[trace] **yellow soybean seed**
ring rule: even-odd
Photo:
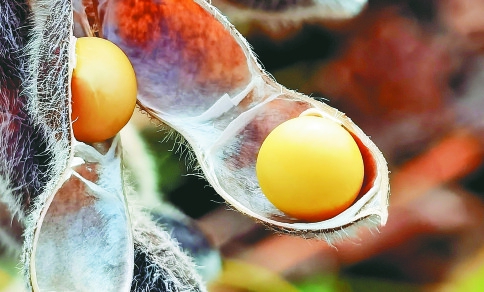
[[[72,112],[71,117],[74,136],[77,140],[90,143],[103,141],[116,135],[128,122],[134,111],[137,98],[137,83],[134,70],[128,58],[121,49],[111,42],[107,40],[95,37],[83,37],[76,40],[76,66],[73,71],[71,83],[72,103]]]
[[[306,221],[320,221],[334,217],[349,207],[355,200],[361,188],[364,176],[364,166],[362,156],[357,144],[349,132],[339,124],[327,118],[316,116],[302,116],[287,121],[279,125],[267,136],[261,147],[257,158],[256,171],[260,186],[262,191],[271,203],[288,215]]]

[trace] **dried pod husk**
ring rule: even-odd
[[[103,291],[126,291],[130,290],[134,265],[134,248],[131,228],[123,186],[121,162],[121,150],[119,137],[93,146],[73,141],[72,148],[74,152],[59,188],[47,200],[37,224],[34,238],[32,255],[30,263],[32,287],[37,291],[63,291],[72,289],[78,291],[93,291],[99,289]]]
[[[34,163],[24,158],[31,157],[35,150],[23,139],[19,130],[21,129],[29,133],[33,132],[32,122],[28,120],[26,112],[26,98],[20,92],[25,73],[22,67],[24,60],[18,50],[26,42],[25,31],[22,27],[26,27],[26,19],[27,11],[25,3],[2,0],[0,4],[0,52],[0,248],[9,252],[19,253],[21,246],[21,240],[20,235],[23,230],[23,226],[13,223],[24,217],[25,205],[29,200],[29,195],[36,189],[28,187],[28,174],[22,170],[29,167]]]
[[[387,203],[389,194],[387,165],[383,155],[365,134],[344,114],[325,104],[285,88],[270,77],[257,62],[247,42],[215,8],[205,1],[180,0],[163,2],[151,1],[106,1],[100,11],[102,21],[102,35],[122,48],[133,63],[139,82],[139,104],[146,112],[170,126],[182,135],[192,147],[201,169],[209,182],[231,207],[279,231],[297,234],[306,237],[317,237],[330,241],[360,223],[372,225],[385,224],[387,217]],[[338,121],[353,135],[361,150],[365,165],[365,181],[357,200],[350,208],[334,218],[319,222],[307,223],[285,215],[272,205],[261,192],[255,173],[255,162],[260,145],[271,130],[281,123],[309,110]]]
[[[17,256],[20,254],[22,246],[22,239],[23,227],[21,223],[17,217],[13,216],[9,209],[8,209],[6,205],[0,203],[0,259],[4,256],[8,257],[13,255]]]
[[[198,292],[207,291],[203,284],[201,278],[194,268],[193,259],[178,247],[179,243],[167,232],[154,222],[151,217],[146,216],[146,213],[140,213],[134,209],[133,215],[134,233],[135,259],[135,268],[131,291],[151,291],[155,292],[176,291],[191,291]]]
[[[47,181],[44,189],[35,200],[26,223],[24,251],[24,263],[33,291],[63,291],[72,289],[82,291],[101,289],[107,291],[125,291],[130,289],[132,279],[134,254],[130,223],[123,191],[119,138],[95,147],[75,141],[71,132],[70,107],[70,79],[74,63],[72,29],[72,11],[70,1],[29,1],[33,19],[33,28],[25,51],[28,56],[28,110],[36,125],[40,128],[51,157],[49,168],[51,179]]]
[[[35,122],[28,110],[28,98],[24,91],[24,85],[27,77],[26,68],[27,58],[23,53],[22,48],[27,44],[29,31],[31,27],[28,17],[28,7],[26,1],[17,1],[1,0],[0,5],[0,136],[0,205],[4,206],[5,210],[0,217],[7,221],[23,221],[31,203],[43,191],[45,184],[49,179],[50,175],[48,166],[51,158],[47,150],[46,142],[43,138],[42,131]],[[1,236],[0,243],[6,237]],[[6,224],[0,228],[7,228]]]
[[[31,205],[25,207],[29,212],[25,220],[25,235],[23,259],[24,268],[30,288],[36,291],[140,291],[149,286],[135,286],[141,275],[146,283],[152,284],[154,291],[204,291],[203,284],[191,261],[170,238],[167,232],[152,224],[145,223],[141,214],[131,222],[123,173],[122,150],[119,135],[104,142],[86,144],[75,140],[71,129],[70,80],[75,63],[75,46],[73,8],[77,4],[67,0],[29,1],[27,9],[31,11],[32,27],[22,51],[25,56],[26,71],[24,80],[25,110],[34,127],[38,127],[38,136],[26,136],[26,140],[36,137],[45,144],[44,151],[49,160],[41,166],[46,167],[47,178],[36,196],[31,198]],[[150,272],[135,268],[135,263],[141,265],[145,259]],[[37,144],[29,145],[38,151]],[[139,253],[146,255],[140,260]],[[160,275],[164,276],[160,283]]]

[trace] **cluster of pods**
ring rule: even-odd
[[[72,115],[72,76],[76,66],[76,39],[83,37],[99,37],[114,43],[126,54],[136,73],[138,107],[149,116],[167,125],[182,136],[190,146],[205,178],[230,207],[279,232],[329,241],[344,234],[350,235],[356,227],[386,224],[389,192],[387,162],[372,141],[344,114],[321,102],[288,89],[276,82],[259,64],[246,41],[216,8],[203,0],[99,0],[44,0],[22,1],[0,0],[0,208],[0,217],[18,223],[19,228],[11,228],[15,225],[0,226],[5,243],[22,250],[22,265],[28,287],[34,291],[205,291],[204,283],[196,271],[191,258],[185,254],[163,229],[155,224],[135,203],[137,194],[128,187],[123,172],[123,151],[121,134],[101,141],[78,141],[73,130],[76,121]],[[319,220],[308,221],[291,216],[277,208],[262,192],[256,172],[257,156],[263,141],[278,125],[307,113],[333,121],[345,129],[355,141],[364,165],[364,176],[354,202],[337,215]],[[319,169],[307,169],[317,174]],[[308,0],[307,6],[317,5]]]

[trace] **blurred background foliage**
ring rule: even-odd
[[[173,205],[187,215],[186,219],[199,228],[221,259],[222,267],[206,277],[211,291],[299,291],[303,292],[348,291],[484,291],[484,84],[484,0],[370,0],[361,13],[349,19],[321,19],[316,17],[271,23],[250,16],[266,4],[257,6],[258,1],[214,0],[213,4],[245,12],[234,23],[248,40],[266,70],[282,84],[321,100],[344,112],[360,126],[380,148],[388,160],[391,173],[391,196],[388,225],[375,230],[362,229],[356,238],[339,242],[330,247],[327,243],[276,234],[227,207],[207,182],[196,175],[187,158],[188,149],[170,135],[160,142],[160,128],[141,115],[134,116],[133,123],[140,131],[154,163],[160,200]],[[18,291],[8,287],[17,287],[15,259],[0,259],[0,291]],[[274,0],[288,5],[267,13],[284,15],[284,19],[290,19],[291,9],[298,1]]]

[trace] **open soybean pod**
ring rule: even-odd
[[[122,150],[119,135],[102,142],[88,144],[77,141],[72,133],[71,106],[71,75],[76,65],[75,38],[73,34],[73,3],[67,0],[31,1],[19,1],[1,0],[0,5],[0,146],[0,210],[7,209],[0,217],[18,218],[24,231],[23,254],[23,266],[29,288],[35,291],[200,291],[205,290],[190,258],[184,254],[166,232],[160,229],[136,208],[128,208],[122,165]],[[3,223],[0,228],[12,235],[12,246],[18,245],[18,230],[6,230]]]
[[[92,11],[92,7],[85,6],[77,10],[77,18],[87,20],[79,23],[76,29],[86,31],[97,29],[100,35],[121,47],[131,60],[137,75],[139,87],[138,103],[146,112],[170,126],[184,137],[191,146],[207,180],[231,207],[259,221],[276,230],[308,237],[316,237],[331,241],[360,223],[372,225],[385,224],[387,217],[387,203],[389,192],[386,161],[379,150],[361,130],[345,115],[327,105],[285,88],[265,73],[250,50],[250,46],[220,12],[207,2],[200,0],[166,0],[162,1],[146,0],[141,1],[125,0],[100,2],[96,14],[91,16],[85,11]],[[356,201],[346,210],[333,218],[317,222],[306,222],[287,215],[271,204],[261,190],[255,170],[258,151],[266,137],[277,125],[305,113],[322,116],[337,122],[352,134],[362,154],[365,167],[364,181]]]

